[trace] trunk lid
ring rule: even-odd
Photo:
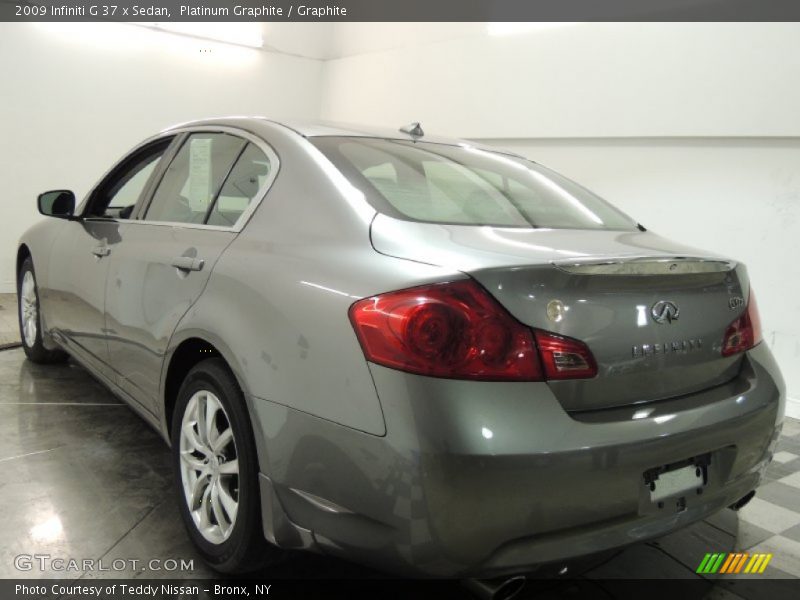
[[[373,222],[371,234],[374,249],[384,254],[457,269],[475,278],[516,318],[527,325],[581,340],[588,345],[598,364],[598,377],[586,380],[552,381],[548,383],[566,411],[581,411],[649,402],[689,394],[726,382],[738,374],[742,356],[722,357],[720,349],[725,330],[745,309],[749,290],[745,268],[729,260],[673,243],[649,232],[519,229],[416,223],[378,215]]]

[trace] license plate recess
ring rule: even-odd
[[[647,470],[644,474],[644,481],[648,488],[651,502],[660,502],[667,498],[684,496],[690,493],[701,493],[708,482],[708,470],[710,466],[710,453],[682,461],[665,465]]]

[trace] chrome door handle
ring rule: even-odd
[[[109,255],[111,251],[107,246],[98,246],[91,250],[92,254],[99,258],[104,257]]]
[[[173,258],[171,265],[183,271],[199,271],[203,269],[205,261],[202,259],[184,256]]]

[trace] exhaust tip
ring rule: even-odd
[[[473,595],[482,600],[511,600],[517,597],[524,588],[526,584],[526,577],[522,575],[510,576],[512,577],[493,579],[469,579],[462,582],[465,588],[470,591]]]
[[[739,510],[749,503],[755,495],[755,490],[753,490],[729,506],[729,508],[735,511]]]

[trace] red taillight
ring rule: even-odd
[[[761,325],[754,293],[751,290],[746,311],[729,325],[724,335],[721,352],[723,356],[730,356],[748,350],[752,348],[762,341]]]
[[[592,378],[597,374],[597,367],[594,359],[589,349],[584,343],[577,340],[560,336],[544,331],[536,330],[535,336],[547,379],[559,379]]]
[[[518,322],[482,288],[471,279],[455,282],[430,285],[382,294],[356,302],[350,309],[350,318],[367,359],[375,363],[413,373],[439,377],[496,381],[542,381],[546,378],[592,377],[596,372],[591,354],[583,343],[541,332],[535,334],[549,349],[540,349],[545,362],[544,371],[536,347],[533,330]]]

